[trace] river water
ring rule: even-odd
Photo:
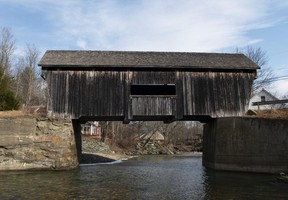
[[[56,199],[62,200],[81,199],[117,199],[121,200],[138,199],[176,200],[195,199],[254,199],[288,199],[288,184],[277,181],[275,175],[245,173],[217,172],[205,169],[202,165],[202,160],[201,156],[144,156],[122,162],[111,164],[83,165],[74,170],[64,171],[28,171],[6,172],[0,172],[0,200],[45,199],[45,200]]]

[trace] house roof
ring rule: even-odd
[[[257,96],[260,97],[262,96],[261,93],[263,94],[264,92],[265,96],[270,97],[270,98],[275,100],[279,100],[279,99],[263,88],[256,93],[250,98],[250,103],[252,99]]]
[[[149,139],[154,140],[164,140],[164,138],[163,134],[158,131],[154,132],[149,132],[151,133],[141,135],[140,138],[141,140],[145,140]]]
[[[258,93],[263,92],[266,94],[266,95],[275,100],[280,100],[265,89],[263,87],[262,90]]]
[[[70,67],[149,67],[172,68],[179,68],[222,69],[236,69],[255,70],[259,67],[244,55],[242,54],[212,53],[202,53],[180,52],[151,52],[129,51],[74,51],[52,50],[47,50],[38,65],[44,67],[55,67],[59,68]]]

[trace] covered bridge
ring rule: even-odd
[[[43,77],[47,80],[50,97],[50,106],[54,114],[74,119],[93,120],[120,120],[126,122],[134,120],[159,120],[163,121],[184,120],[197,120],[201,121],[217,117],[239,116],[245,112],[248,106],[252,83],[256,76],[257,65],[242,54],[206,53],[155,52],[104,51],[47,51],[39,63],[42,68]]]

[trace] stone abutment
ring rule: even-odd
[[[37,169],[71,169],[78,166],[77,151],[73,128],[71,120],[55,119],[39,119],[32,117],[20,117],[12,118],[6,117],[8,118],[0,118],[0,170],[14,170]]]

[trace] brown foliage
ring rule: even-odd
[[[281,119],[288,119],[288,110],[287,108],[285,109],[277,109],[261,110],[255,111],[256,115],[250,116],[248,117],[255,117],[264,118]]]

